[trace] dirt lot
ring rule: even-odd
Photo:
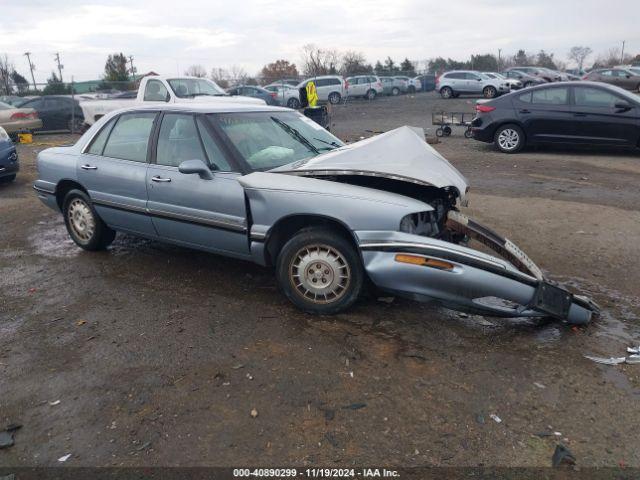
[[[620,356],[629,344],[640,344],[640,154],[605,151],[539,149],[512,156],[497,153],[489,146],[463,138],[461,130],[435,147],[466,175],[473,187],[469,213],[516,241],[552,278],[591,294],[603,308],[602,316],[587,328],[573,329],[557,322],[508,321],[464,315],[405,300],[363,299],[350,313],[330,318],[315,318],[298,312],[277,292],[272,271],[246,263],[121,235],[107,253],[83,253],[68,240],[61,217],[40,204],[30,186],[35,177],[34,157],[46,144],[69,140],[69,136],[38,136],[35,145],[18,147],[23,169],[14,184],[0,187],[0,423],[22,423],[13,447],[0,451],[0,465],[55,465],[60,456],[71,454],[65,465],[273,465],[347,466],[352,465],[457,465],[548,466],[557,441],[570,447],[580,466],[640,466],[637,429],[640,422],[640,365],[602,366],[583,358],[584,354]],[[372,101],[356,101],[333,111],[334,130],[340,137],[352,140],[405,124],[429,127],[432,109],[472,110],[473,99],[441,100],[431,93]]]

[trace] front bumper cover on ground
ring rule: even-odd
[[[365,268],[373,283],[382,289],[423,301],[436,301],[449,308],[486,315],[506,317],[552,317],[576,324],[587,324],[599,310],[597,305],[587,297],[576,295],[545,279],[539,268],[513,243],[461,214],[451,211],[447,220],[447,228],[481,242],[505,258],[498,258],[470,248],[437,239],[399,232],[356,231]],[[421,263],[407,263],[403,257],[407,255],[426,260]]]

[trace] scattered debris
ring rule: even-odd
[[[565,446],[561,444],[557,444],[554,453],[552,457],[552,466],[554,467],[567,466],[571,466],[576,464],[576,460],[570,450]]]
[[[59,458],[58,457],[58,462],[65,462],[70,458],[72,454],[69,453]]]
[[[585,355],[584,357],[597,363],[609,365],[617,365],[625,362],[626,358],[627,357],[612,357],[608,358]]]
[[[640,354],[633,354],[626,358],[626,363],[629,364],[640,364]]]
[[[546,387],[546,386],[538,382],[534,382],[533,385],[541,389],[545,389]]]
[[[87,321],[83,319],[82,320],[78,320],[76,323],[77,326],[81,326],[87,323]]]
[[[344,409],[356,410],[364,408],[368,405],[365,403],[354,403],[349,405],[343,406],[340,408]]]
[[[248,380],[253,380],[253,376],[249,373],[248,374],[247,372],[246,377]]]
[[[339,448],[339,444],[335,436],[332,432],[326,432],[324,436],[325,436],[326,440],[335,448]]]
[[[490,418],[494,420],[497,423],[501,423],[502,421],[502,419],[495,414],[489,414]]]
[[[14,445],[14,433],[23,426],[19,424],[8,424],[5,430],[0,432],[0,449],[8,448]]]
[[[476,414],[475,417],[476,422],[480,424],[485,424],[485,419],[484,415],[480,414]]]
[[[239,364],[231,367],[231,368],[235,370],[244,368],[244,365],[243,364]]]
[[[150,447],[152,442],[148,441],[144,443],[135,450],[140,451],[141,451],[146,449]]]
[[[479,325],[487,327],[494,327],[495,325],[496,324],[492,322],[483,318],[478,318],[476,321]]]
[[[636,346],[638,347],[627,347],[627,352],[633,354],[640,354],[640,346]]]
[[[546,437],[550,437],[554,435],[553,432],[549,431],[542,431],[534,434],[534,435],[539,437],[542,438]]]
[[[258,416],[258,412],[255,408],[251,410],[250,415],[252,418],[256,418]]]
[[[56,401],[52,401],[48,402],[50,406],[55,406],[60,404],[62,402],[59,400],[54,400]]]
[[[393,303],[395,301],[395,297],[380,297],[377,299],[380,303],[381,302],[389,304]]]

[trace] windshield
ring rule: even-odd
[[[251,170],[256,171],[270,170],[294,162],[310,158],[342,146],[342,142],[312,120],[296,112],[284,112],[271,111],[263,112],[212,114],[208,115],[212,122],[217,124],[248,165]]]
[[[212,81],[205,79],[198,79],[185,78],[181,79],[169,79],[168,82],[176,96],[180,98],[191,98],[197,96],[224,96],[227,94]]]

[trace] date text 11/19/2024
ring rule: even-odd
[[[359,477],[366,478],[397,478],[400,476],[398,471],[384,468],[371,468],[353,469],[331,468],[308,468],[300,470],[293,468],[269,468],[243,469],[233,469],[233,476],[238,478],[249,477],[276,478],[293,478],[297,477],[314,478],[355,478]]]

